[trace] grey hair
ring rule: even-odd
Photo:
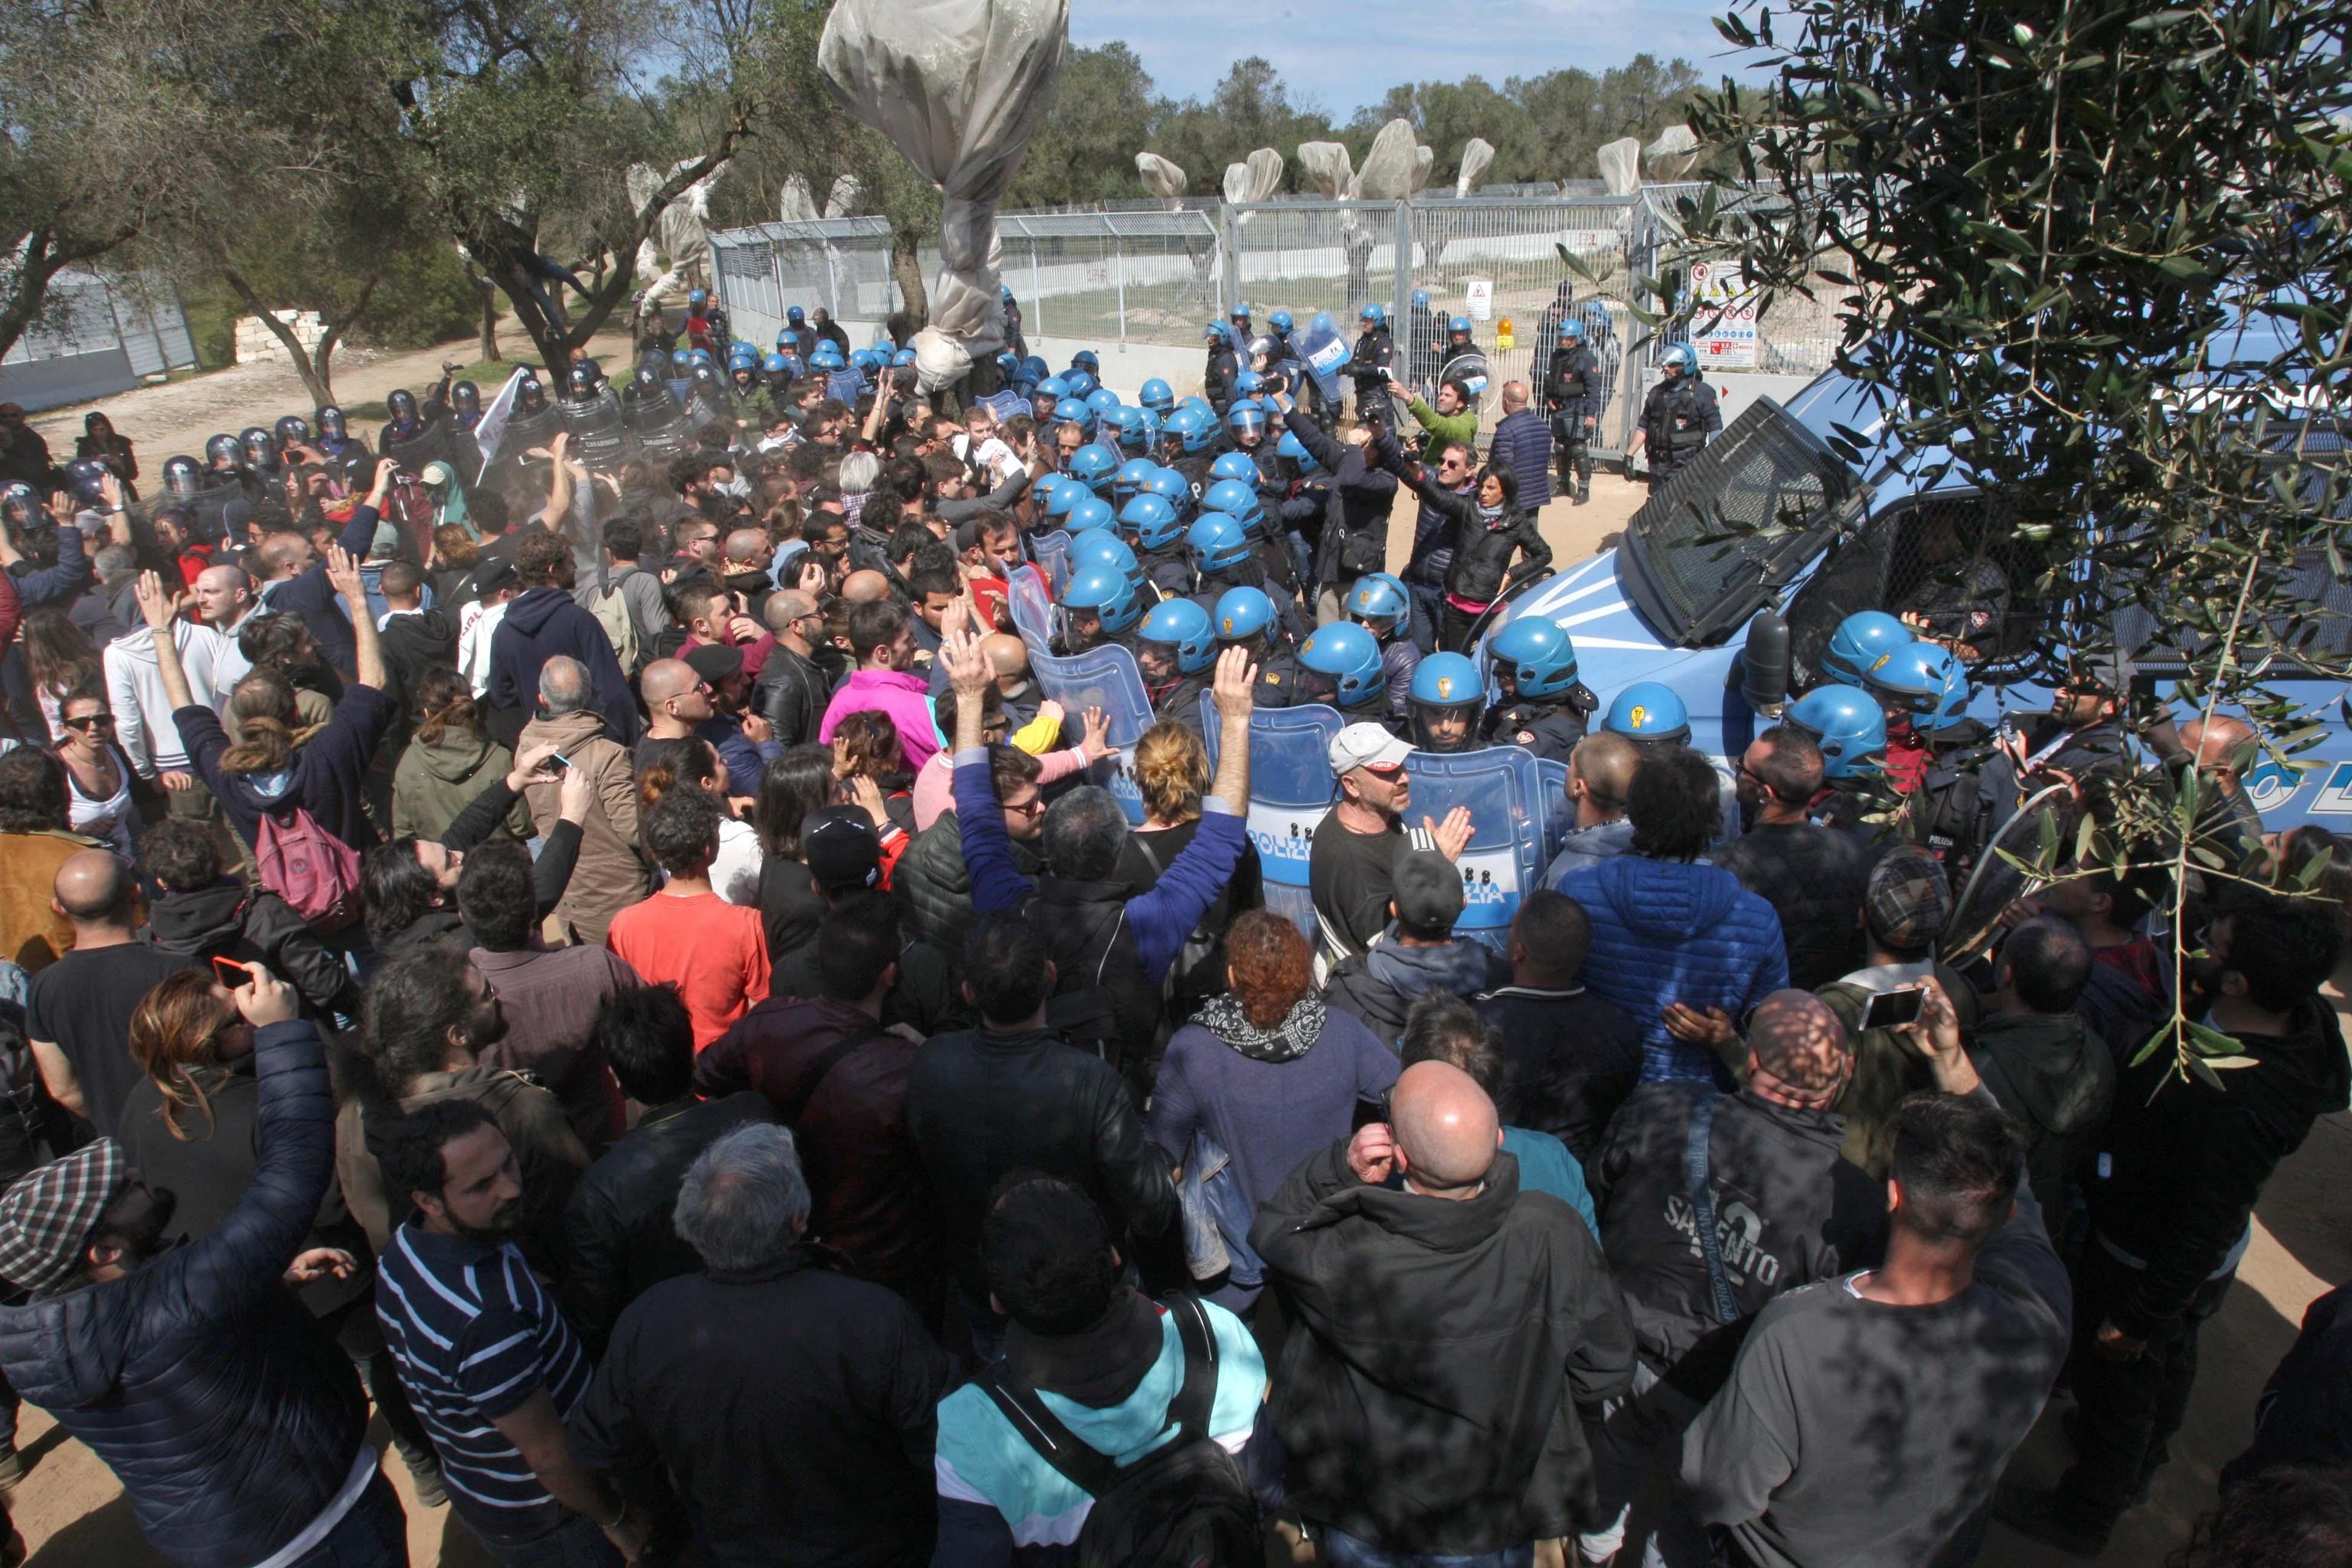
[[[138,571],[138,557],[131,547],[120,544],[110,544],[98,551],[92,558],[93,572],[102,584],[110,584],[134,577]]]
[[[541,667],[539,679],[539,693],[551,717],[579,711],[587,706],[593,694],[593,684],[584,665],[575,658],[561,655],[549,658]]]
[[[871,490],[881,476],[882,467],[880,459],[874,453],[858,451],[850,453],[841,458],[837,474],[838,488],[845,496]]]
[[[797,1243],[813,1203],[791,1131],[777,1124],[757,1123],[739,1128],[714,1142],[696,1159],[683,1180],[672,1215],[675,1231],[711,1268],[744,1272],[778,1262]]]
[[[1116,797],[1106,788],[1087,784],[1069,791],[1048,808],[1040,831],[1046,859],[1056,876],[1076,881],[1103,881],[1112,877],[1129,830],[1128,820]]]

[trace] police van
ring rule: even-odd
[[[1662,681],[1687,704],[1694,746],[1719,760],[1736,759],[1787,699],[1822,683],[1821,658],[1839,622],[1856,610],[1898,608],[1958,565],[1990,564],[2019,596],[2050,566],[2042,546],[2002,525],[1994,501],[1936,453],[1908,455],[1884,435],[1885,420],[1865,387],[1833,372],[1817,378],[1783,404],[1759,395],[1684,470],[1648,500],[1626,527],[1622,543],[1549,578],[1508,606],[1507,616],[1545,616],[1568,629],[1577,647],[1582,680],[1604,700],[1634,680]],[[2326,726],[2323,740],[2289,767],[2265,757],[2247,780],[2250,795],[2273,830],[2309,821],[2352,830],[2352,709],[2344,682],[2287,673],[2271,687]],[[2038,611],[2014,595],[1978,644],[1971,715],[1988,723],[2048,707],[2049,690],[2032,655]],[[2316,607],[2322,646],[2337,655],[2352,649],[2352,588],[2315,549],[2302,564],[2297,594]],[[2117,645],[2137,651],[2136,677],[2167,691],[2179,667],[2150,645],[2147,614],[2134,607],[2118,616]],[[1859,465],[1838,456],[1832,437],[1841,432],[1881,439]],[[2307,452],[2341,453],[2341,438],[2332,426],[2305,430]],[[2263,357],[2250,330],[2240,338],[2243,361]]]

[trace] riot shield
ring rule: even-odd
[[[1057,530],[1034,538],[1032,544],[1037,562],[1045,571],[1052,596],[1057,601],[1067,584],[1069,575],[1068,554],[1071,540],[1066,531]]]
[[[680,405],[667,395],[623,399],[622,419],[643,456],[657,464],[667,464],[685,453],[693,443],[693,426]]]
[[[1416,751],[1405,762],[1412,782],[1411,801],[1404,814],[1408,829],[1419,829],[1423,819],[1439,822],[1457,805],[1470,809],[1474,836],[1458,862],[1464,883],[1465,909],[1455,926],[1458,934],[1475,936],[1499,951],[1507,951],[1508,927],[1524,895],[1540,886],[1546,828],[1541,779],[1533,755],[1512,745],[1453,755]]]
[[[208,483],[200,488],[190,507],[197,530],[207,540],[216,542],[223,538],[226,525],[226,510],[230,502],[246,500],[246,491],[242,483],[232,480],[226,483]],[[242,539],[230,542],[243,544]]]
[[[433,420],[424,424],[415,435],[404,440],[393,438],[387,434],[383,443],[383,454],[394,458],[406,474],[420,475],[427,465],[436,461],[449,463],[453,472],[457,471],[457,454],[451,437],[451,426],[443,420]]]
[[[1336,404],[1342,395],[1342,371],[1351,356],[1351,346],[1334,325],[1328,312],[1318,312],[1300,336],[1297,344],[1307,370],[1326,400]]]
[[[1323,947],[1309,884],[1309,857],[1313,834],[1338,795],[1327,752],[1344,721],[1336,710],[1319,703],[1280,709],[1260,709],[1253,713],[1251,728],[1251,791],[1246,826],[1261,859],[1265,906],[1290,920],[1315,948]],[[1213,772],[1216,763],[1220,726],[1213,721],[1203,725]]]
[[[1457,356],[1445,365],[1439,377],[1440,381],[1456,385],[1467,397],[1475,398],[1482,395],[1488,385],[1488,363],[1484,353],[1470,353]]]
[[[582,401],[563,400],[559,405],[571,437],[570,449],[595,472],[614,475],[632,454],[632,446],[618,399],[607,387],[594,398]]]
[[[1002,426],[1015,416],[1029,413],[1032,409],[1028,400],[1011,391],[1000,391],[978,399],[980,405],[988,408]]]
[[[485,466],[479,486],[498,490],[513,507],[528,503],[532,511],[545,500],[551,467],[546,457],[530,457],[533,451],[543,451],[565,427],[564,415],[551,400],[538,411],[526,413],[518,408],[508,420],[495,456]]]
[[[1542,795],[1544,847],[1542,864],[1548,867],[1564,845],[1566,837],[1575,826],[1575,807],[1568,794],[1570,770],[1567,762],[1538,758],[1536,764]]]
[[[2073,841],[2080,808],[2072,790],[2063,784],[2048,786],[2029,798],[1987,845],[1955,903],[1937,947],[1937,957],[1957,968],[1988,953],[2000,932],[2000,913],[2017,900],[2032,895],[2053,879],[2039,871],[2030,873],[2011,863],[2008,856],[2032,867],[2047,869]]]
[[[1069,657],[1055,657],[1031,647],[1030,668],[1046,696],[1060,704],[1068,719],[1076,721],[1089,708],[1101,708],[1108,718],[1109,740],[1118,753],[1092,766],[1088,779],[1111,790],[1132,824],[1141,824],[1145,815],[1141,794],[1133,778],[1134,748],[1154,719],[1134,658],[1124,647],[1113,644]]]
[[[1034,658],[1050,653],[1054,626],[1054,603],[1038,567],[1014,569],[1008,581],[1008,607],[1017,630]]]

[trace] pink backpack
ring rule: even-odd
[[[358,853],[322,828],[308,810],[297,807],[284,816],[265,811],[259,817],[255,850],[262,885],[293,909],[319,934],[331,933],[356,922],[362,912],[360,857]]]

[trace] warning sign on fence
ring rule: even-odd
[[[1701,261],[1693,264],[1691,275],[1695,307],[1690,340],[1703,369],[1753,369],[1757,363],[1757,333],[1759,295],[1747,284],[1742,268],[1737,263]]]

